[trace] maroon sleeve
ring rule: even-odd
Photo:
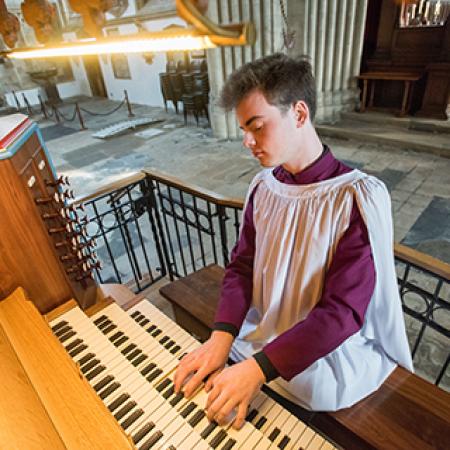
[[[283,333],[264,347],[262,352],[255,355],[256,359],[266,363],[265,373],[270,374],[277,373],[285,379],[289,380],[304,370],[317,360],[334,350],[349,337],[361,329],[364,321],[365,313],[373,292],[375,283],[375,270],[368,235],[367,229],[354,201],[349,227],[338,243],[336,252],[330,267],[326,275],[321,299],[305,319]]]
[[[241,232],[239,239],[232,251],[230,261],[225,271],[225,275],[221,291],[221,295],[215,318],[215,324],[214,329],[219,330],[228,331],[236,336],[242,324],[250,306],[252,298],[253,286],[253,265],[255,249],[255,229],[253,219],[253,200],[256,189],[256,187],[250,195],[244,214]]]

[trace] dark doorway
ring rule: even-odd
[[[107,97],[107,94],[103,77],[98,57],[99,56],[94,55],[90,56],[83,56],[82,58],[90,86],[91,90],[93,96],[102,97]]]

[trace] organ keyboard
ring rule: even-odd
[[[244,427],[237,432],[230,425],[222,427],[207,419],[204,411],[207,395],[201,388],[190,400],[174,393],[172,378],[179,360],[182,356],[200,345],[193,337],[144,299],[126,313],[117,305],[112,303],[89,318],[76,306],[50,322],[52,330],[122,428],[140,450],[154,449],[253,449],[295,449],[316,450],[334,449],[333,445],[262,392],[257,397],[252,403]]]

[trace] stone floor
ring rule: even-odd
[[[133,104],[133,112],[137,118],[150,117],[161,122],[153,126],[131,131],[123,135],[103,140],[92,137],[93,133],[109,125],[129,120],[125,106],[110,115],[93,115],[82,112],[88,129],[80,132],[77,121],[58,124],[48,120],[39,120],[40,126],[57,171],[70,176],[76,195],[80,197],[90,194],[102,186],[132,174],[144,168],[153,168],[223,195],[233,197],[243,197],[250,181],[259,169],[258,164],[238,140],[231,141],[214,138],[203,117],[198,128],[193,118],[189,118],[188,127],[184,126],[182,116],[170,111],[166,113],[163,109]],[[364,141],[364,130],[368,126],[354,121],[352,127],[354,132],[352,139],[344,138],[339,133],[332,137],[328,129],[323,139],[332,149],[336,156],[350,165],[377,176],[385,182],[391,194],[394,219],[395,240],[450,263],[450,159],[425,150],[421,152],[408,149],[408,141],[401,146],[397,143],[389,145],[383,140],[383,145]],[[103,99],[80,99],[83,110],[98,114],[104,114],[116,107],[118,103]],[[441,133],[431,130],[427,135],[429,147],[436,141],[436,147],[450,153],[450,128],[445,122],[438,125],[447,129]],[[73,105],[60,107],[70,117]],[[396,131],[389,127],[385,134],[391,136]],[[378,133],[382,134],[383,127],[378,123]],[[403,129],[398,131],[398,137],[405,133]],[[347,117],[345,122],[346,128],[351,118]],[[359,135],[355,134],[358,129],[362,130]]]

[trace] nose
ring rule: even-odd
[[[244,132],[243,139],[243,144],[246,148],[250,149],[256,145],[256,141],[252,133],[248,132]]]

